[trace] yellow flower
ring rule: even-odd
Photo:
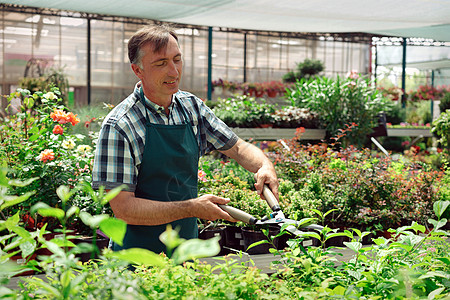
[[[82,154],[87,153],[85,152],[90,152],[92,149],[92,147],[88,145],[80,145],[77,147],[77,151]]]
[[[66,149],[70,149],[68,150],[74,149],[75,145],[75,142],[73,140],[69,139],[68,140],[64,140],[62,143],[62,147]]]

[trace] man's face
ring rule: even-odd
[[[166,103],[171,100],[172,95],[178,91],[182,72],[182,55],[177,42],[174,37],[170,36],[166,49],[164,49],[159,53],[153,52],[151,45],[147,44],[142,47],[144,54],[141,61],[143,69],[134,64],[132,66],[133,70],[142,82],[145,95],[151,100],[161,105]]]

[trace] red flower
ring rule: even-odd
[[[67,113],[62,110],[54,110],[50,115],[50,116],[53,120],[54,121],[59,123],[60,124],[65,124],[70,122],[73,126],[74,126],[80,122],[80,119],[75,115],[71,112]]]
[[[52,132],[54,133],[52,134],[63,134],[64,130],[63,129],[60,125],[55,125],[55,127],[54,127]]]
[[[60,124],[64,124],[70,122],[70,120],[68,117],[67,113],[62,110],[55,109],[50,115],[50,116],[53,120],[54,121],[59,123]]]
[[[69,119],[69,120],[73,126],[74,126],[80,122],[80,119],[76,117],[78,116],[76,115],[75,115],[71,112],[70,111],[67,115]]]

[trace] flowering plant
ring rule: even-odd
[[[37,92],[31,94],[28,90],[20,89],[6,97],[10,103],[14,99],[20,99],[22,104],[19,108],[19,112],[1,119],[0,133],[1,141],[0,157],[2,164],[9,168],[9,176],[14,179],[24,180],[37,177],[30,185],[15,187],[15,193],[22,194],[32,190],[37,191],[29,200],[21,204],[17,209],[26,211],[35,203],[40,201],[54,207],[59,205],[60,200],[56,194],[56,188],[61,185],[75,186],[78,181],[90,178],[91,166],[93,159],[92,145],[83,145],[86,136],[75,134],[71,134],[71,130],[81,121],[78,117],[61,104],[60,94],[58,88],[53,88],[49,93]],[[34,99],[39,99],[42,104],[38,106],[34,106]]]
[[[409,99],[412,101],[431,100],[437,100],[443,97],[445,93],[450,92],[450,87],[445,85],[438,87],[434,87],[426,85],[422,86],[418,86],[420,87],[415,91],[410,91],[409,95]]]

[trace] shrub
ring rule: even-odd
[[[439,109],[440,107],[440,112],[444,112],[448,109],[450,109],[450,91],[448,92],[446,92],[442,98],[440,100]]]
[[[334,79],[322,77],[308,80],[303,79],[295,84],[290,90],[287,96],[292,105],[301,108],[307,108],[318,114],[320,125],[327,130],[329,137],[337,136],[339,130],[344,128],[349,124],[355,124],[358,126],[345,136],[349,144],[361,146],[365,144],[367,137],[378,124],[378,117],[381,112],[390,110],[393,101],[385,99],[382,95],[368,79],[361,77],[356,78],[352,77],[344,79],[340,78]]]

